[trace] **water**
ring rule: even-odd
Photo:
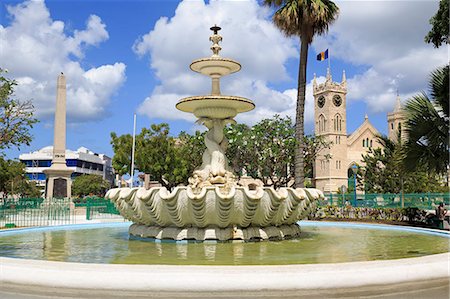
[[[75,229],[62,229],[52,230],[48,228],[19,233],[9,232],[0,232],[0,256],[8,257],[55,261],[91,263],[132,264],[202,265],[272,265],[330,263],[408,258],[440,253],[449,251],[449,238],[444,236],[425,234],[412,231],[381,229],[365,226],[309,222],[301,223],[302,233],[299,239],[271,242],[241,243],[192,243],[156,242],[129,238],[127,223],[107,227]]]

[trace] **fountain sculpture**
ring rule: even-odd
[[[196,96],[181,99],[176,106],[181,111],[192,113],[197,117],[199,122],[208,128],[205,138],[206,150],[203,155],[201,167],[195,171],[189,181],[189,185],[177,187],[170,192],[165,187],[141,188],[117,188],[109,190],[105,197],[112,201],[123,216],[133,222],[128,232],[132,235],[147,238],[182,240],[246,240],[284,239],[299,236],[300,228],[297,222],[309,214],[316,200],[323,197],[322,192],[316,189],[300,188],[282,188],[278,190],[268,187],[251,188],[239,185],[228,165],[225,154],[227,142],[222,130],[226,124],[235,122],[233,118],[239,113],[250,111],[256,107],[252,101],[243,97],[220,95],[220,77],[240,71],[241,66],[237,61],[219,56],[221,36],[217,32],[222,28],[215,26],[211,28],[213,34],[210,38],[213,44],[211,48],[213,56],[193,61],[190,66],[191,70],[209,76],[212,80],[212,90],[210,95]]]

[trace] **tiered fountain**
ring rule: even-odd
[[[256,107],[252,101],[243,97],[220,95],[220,77],[240,71],[241,66],[237,61],[219,56],[221,36],[217,32],[222,28],[215,26],[211,28],[213,34],[210,38],[213,44],[211,48],[213,56],[192,61],[190,68],[194,71],[212,78],[212,90],[210,95],[196,96],[181,99],[176,106],[181,111],[192,113],[198,118],[198,122],[206,126],[208,131],[205,137],[206,150],[203,155],[201,167],[195,171],[189,181],[189,185],[177,187],[170,192],[165,187],[155,187],[148,190],[144,188],[118,188],[109,190],[105,197],[113,202],[124,217],[134,222],[128,231],[131,235],[147,238],[183,240],[244,240],[281,239],[297,237],[301,231],[297,221],[307,216],[314,205],[314,201],[324,196],[318,189],[282,188],[278,190],[268,187],[258,187],[250,189],[246,186],[239,186],[229,167],[225,154],[227,141],[223,133],[225,124],[235,122],[233,118],[239,113],[250,111]]]

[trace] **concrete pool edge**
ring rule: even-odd
[[[416,281],[430,281],[440,279],[450,279],[449,268],[450,252],[422,257],[392,260],[330,264],[318,264],[275,266],[186,266],[150,265],[94,264],[71,263],[8,258],[0,257],[0,284],[6,286],[10,285],[35,286],[57,289],[137,291],[174,292],[255,291],[265,290],[270,291],[320,289],[336,289],[398,284]]]
[[[96,264],[57,262],[0,257],[0,284],[2,291],[8,290],[16,294],[59,294],[63,296],[90,297],[94,292],[100,296],[112,297],[128,292],[139,297],[146,294],[170,294],[204,296],[200,294],[223,294],[230,295],[257,294],[291,294],[295,297],[301,294],[330,294],[336,292],[348,294],[364,290],[383,293],[383,289],[398,292],[406,291],[401,287],[414,288],[422,290],[444,283],[448,286],[450,278],[449,270],[450,252],[427,256],[392,260],[356,262],[331,264],[311,264],[264,266],[197,266],[149,265]],[[94,228],[103,224],[63,226],[55,229]],[[350,226],[361,226],[396,228],[392,226],[374,224],[354,223]],[[129,223],[107,223],[106,226],[125,226]],[[47,228],[32,228],[19,231],[44,230]],[[399,227],[400,230],[418,230],[417,228]],[[426,233],[434,233],[430,230],[418,229]],[[441,236],[448,238],[448,234],[437,233]],[[349,226],[341,222],[338,226]],[[308,221],[308,225],[317,221]],[[448,295],[448,289],[442,291]],[[332,225],[329,221],[326,225]]]

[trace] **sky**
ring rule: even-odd
[[[209,38],[211,25],[217,24],[223,28],[220,32],[223,38],[221,56],[239,61],[243,67],[241,71],[223,78],[221,84],[222,94],[242,96],[254,101],[257,109],[237,116],[236,120],[250,125],[276,114],[295,118],[295,110],[299,55],[299,38],[284,36],[272,23],[273,8],[266,7],[256,0],[241,1],[221,0],[212,1],[139,0],[18,1],[2,0],[0,4],[0,67],[8,70],[7,77],[17,80],[15,99],[32,100],[39,123],[30,131],[34,137],[31,145],[7,150],[6,157],[18,158],[19,154],[38,150],[53,143],[53,126],[56,95],[56,78],[63,71],[67,80],[67,148],[73,150],[83,146],[97,153],[113,155],[109,133],[131,134],[133,130],[133,114],[137,113],[137,132],[154,123],[168,122],[174,137],[181,131],[192,133],[201,127],[194,125],[194,116],[174,109],[178,100],[188,96],[208,94],[211,86],[210,79],[190,70],[189,65],[193,60],[211,55]],[[448,63],[448,49],[444,46],[437,49],[424,42],[424,37],[431,28],[428,20],[437,12],[439,1],[335,1],[341,11],[338,20],[331,26],[327,35],[315,37],[309,49],[305,117],[305,132],[312,135],[314,129],[314,106],[312,92],[312,80],[315,73],[319,82],[323,81],[330,61],[333,80],[340,82],[345,69],[347,80],[347,132],[351,133],[362,124],[366,113],[373,125],[382,133],[387,133],[386,114],[393,110],[398,92],[402,101],[427,89],[428,74],[437,67]],[[329,61],[316,61],[316,54],[329,49]]]

